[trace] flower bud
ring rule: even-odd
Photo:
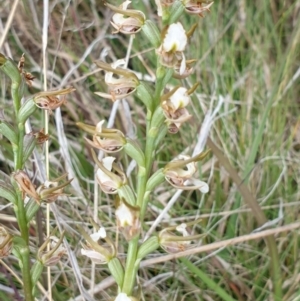
[[[64,237],[64,232],[63,232],[59,240],[57,237],[53,236],[48,237],[39,249],[38,251],[38,255],[37,256],[39,261],[43,263],[43,265],[48,267],[51,266],[56,265],[60,260],[62,256],[66,254],[66,249],[62,246],[62,242]],[[50,244],[50,249],[49,251],[45,251],[49,242]]]
[[[9,234],[5,228],[6,227],[0,226],[0,258],[6,257],[11,253],[12,247],[12,239],[13,239],[12,235]]]
[[[29,196],[27,197],[31,197],[38,203],[40,203],[40,197],[35,188],[35,187],[28,176],[24,171],[20,170],[17,171],[12,174],[12,175],[13,178],[16,182],[23,195],[22,198],[25,199],[25,195]]]
[[[140,210],[139,207],[132,206],[129,204],[123,199],[121,199],[118,204],[115,212],[117,223],[117,225],[119,229],[123,234],[126,240],[129,241],[131,240],[139,234],[141,229],[141,225],[139,217]]]
[[[127,8],[131,1],[125,1],[118,7],[112,5],[107,3],[104,4],[116,13],[113,15],[111,24],[117,31],[113,33],[117,33],[120,32],[124,34],[129,34],[127,35],[138,33],[143,25],[146,19],[146,18],[143,12],[138,10],[128,9]]]
[[[136,75],[132,72],[128,70],[119,67],[120,65],[124,65],[125,61],[123,60],[119,60],[111,65],[105,63],[101,61],[97,61],[95,62],[98,67],[106,71],[105,78],[105,82],[109,89],[109,93],[95,92],[99,96],[110,99],[114,102],[115,100],[124,98],[131,94],[135,92],[136,89],[139,84],[139,81]]]

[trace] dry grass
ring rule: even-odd
[[[211,138],[238,172],[260,205],[269,220],[276,220],[271,226],[278,248],[284,297],[285,301],[299,301],[300,291],[298,285],[300,277],[299,250],[299,212],[300,157],[299,153],[300,137],[299,117],[300,33],[300,1],[215,1],[210,14],[203,20],[187,18],[183,22],[187,26],[199,20],[198,28],[186,56],[198,58],[195,75],[183,84],[191,86],[198,80],[201,85],[193,99],[194,118],[175,136],[168,136],[161,146],[158,156],[157,167],[169,161],[180,152],[192,152],[205,112],[224,97],[224,104],[211,132]],[[67,243],[78,261],[78,270],[71,254],[52,270],[53,301],[79,300],[84,294],[94,292],[94,300],[107,300],[116,293],[116,287],[105,266],[96,266],[93,277],[90,261],[80,256],[80,238],[74,229],[76,224],[87,225],[93,214],[95,193],[91,155],[75,123],[81,121],[91,124],[111,117],[112,104],[92,93],[105,90],[102,74],[92,62],[103,57],[108,63],[124,57],[129,46],[130,51],[129,67],[145,75],[152,76],[155,56],[149,42],[137,35],[130,49],[128,37],[113,34],[110,25],[111,12],[102,5],[102,1],[65,1],[50,1],[46,59],[47,89],[72,85],[76,90],[61,111],[50,116],[49,131],[51,138],[49,146],[50,174],[53,177],[66,171],[75,178],[70,189],[71,195],[55,203],[50,223],[54,227],[58,224],[67,231]],[[185,254],[204,275],[190,269],[189,265],[159,251],[144,262],[137,281],[143,293],[142,300],[219,300],[260,301],[273,300],[269,253],[263,239],[265,232],[250,234],[259,226],[254,215],[240,196],[239,189],[218,159],[212,153],[202,167],[200,176],[209,180],[211,192],[204,197],[195,192],[181,194],[168,213],[168,218],[162,220],[157,230],[167,225],[202,218],[200,224],[193,229],[195,233],[202,232],[207,234],[196,251]],[[16,11],[12,11],[12,1],[0,0],[0,33],[7,25],[8,30],[1,51],[17,61],[23,52],[26,56],[26,68],[37,78],[28,93],[34,93],[43,89],[43,15],[45,8],[42,1],[27,0],[19,1]],[[128,101],[130,115],[124,115],[126,109],[122,103],[117,109],[113,125],[142,142],[145,129],[145,113],[141,103],[130,97]],[[20,285],[5,266],[0,266],[0,300],[21,300]],[[166,205],[175,192],[172,188],[164,186],[155,191],[147,217],[145,231],[150,228],[157,215]],[[97,210],[99,220],[113,236],[116,231],[113,213],[113,200],[99,192]],[[11,100],[7,98],[7,80],[1,76],[0,110],[9,121],[11,117]],[[10,174],[12,157],[8,144],[2,139],[0,143],[0,169]],[[15,230],[16,226],[10,206],[0,198],[1,206],[0,222]],[[45,212],[43,208],[32,228],[32,247],[37,246],[38,233],[45,233]],[[153,4],[144,5],[141,1],[132,1],[135,7],[145,9],[152,20],[157,20]],[[37,113],[31,123],[34,130],[43,127],[42,117]],[[2,260],[18,275],[18,271],[15,259],[11,257]],[[119,244],[120,257],[124,259],[125,241]],[[129,165],[128,159],[120,155],[124,168]],[[239,238],[235,245],[228,245],[226,240]],[[27,168],[34,171],[37,164],[33,162]],[[205,279],[211,279],[215,286],[209,286]],[[259,237],[254,240],[247,240],[250,235]],[[219,295],[218,287],[228,295]],[[38,300],[46,300],[42,291]],[[56,127],[61,120],[64,128]],[[13,20],[9,24],[10,12]]]

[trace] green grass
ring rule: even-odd
[[[268,220],[277,218],[280,201],[283,205],[284,217],[275,227],[299,221],[299,146],[300,142],[299,103],[300,88],[298,76],[288,90],[290,82],[300,66],[300,1],[263,1],[215,1],[210,13],[204,19],[187,17],[181,21],[187,29],[195,22],[200,23],[186,52],[187,58],[197,58],[194,75],[181,83],[189,88],[198,80],[200,84],[193,96],[193,103],[188,109],[195,117],[182,127],[178,135],[168,135],[161,144],[157,165],[162,166],[181,152],[191,153],[205,113],[212,103],[215,107],[220,96],[225,97],[225,102],[211,132],[210,137],[229,161],[261,206]],[[101,72],[89,75],[96,68],[92,61],[98,60],[104,48],[108,47],[107,63],[124,57],[130,40],[123,35],[112,36],[112,28],[108,26],[110,13],[99,5],[93,12],[88,1],[67,6],[67,0],[55,6],[51,12],[47,55],[49,62],[48,68],[59,80],[78,62],[86,50],[98,36],[104,36],[68,80],[68,84],[73,85],[76,91],[62,110],[63,119],[74,171],[78,178],[84,196],[56,202],[71,227],[74,222],[87,223],[92,216],[94,195],[92,158],[83,138],[84,134],[74,124],[78,121],[95,124],[100,120],[109,118],[112,104],[92,93],[96,91],[106,91]],[[208,252],[179,260],[144,268],[139,272],[139,283],[145,300],[239,300],[272,300],[272,278],[270,252],[264,240],[260,239],[228,247],[213,254]],[[203,198],[199,192],[184,192],[169,212],[171,224],[182,222],[185,218],[189,221],[207,214],[195,229],[195,233],[208,233],[201,243],[206,244],[248,234],[258,227],[256,217],[246,204],[231,176],[225,170],[221,161],[211,152],[203,164],[203,170],[198,173],[204,179],[210,179],[210,193]],[[26,0],[20,4],[6,40],[7,44],[1,51],[9,50],[16,61],[24,51],[27,59],[25,68],[37,77],[36,85],[28,92],[33,93],[41,89],[42,71],[36,69],[42,65],[41,48],[42,32],[34,22],[35,14],[41,27],[43,10],[42,5],[29,6],[31,0]],[[299,234],[296,230],[275,235],[278,253],[284,301],[296,300],[300,293],[297,281],[299,270]],[[70,263],[66,258],[53,269],[54,300],[68,300],[80,295]],[[139,33],[134,40],[129,67],[146,75],[148,67],[154,72],[155,52]],[[53,177],[59,172],[65,171],[65,161],[60,152],[55,125],[55,115],[50,116],[51,149],[51,173]],[[146,222],[154,221],[157,209],[162,209],[175,192],[171,186],[163,185],[154,193]],[[91,263],[80,255],[79,237],[67,231],[67,238],[72,249],[76,251],[85,289],[89,289]],[[141,103],[130,97],[129,102],[139,144],[144,144],[145,112]],[[114,234],[116,229],[112,212],[113,200],[102,194],[99,198],[99,220]],[[0,95],[0,114],[3,110],[7,121],[11,118],[11,104],[5,87],[8,81],[1,74]],[[0,170],[11,172],[9,146],[5,139],[0,139]],[[116,285],[109,285],[104,292],[95,292],[95,300],[109,300],[109,296],[116,295]],[[15,225],[7,219],[13,214],[11,208],[5,208],[0,213],[0,222],[14,229]],[[109,276],[106,266],[96,266],[95,285]],[[123,113],[119,109],[115,123],[124,133],[129,129]],[[0,299],[7,300],[13,297],[0,290]],[[124,240],[118,247],[122,256],[127,245]],[[147,12],[154,21],[156,17],[152,5]],[[2,6],[0,11],[5,16],[9,13],[8,6]],[[120,154],[119,159],[126,166],[129,161]],[[43,127],[42,123],[34,121],[34,129]],[[66,7],[66,19],[62,24],[62,13]],[[10,286],[5,279],[0,277],[2,285]],[[49,74],[49,89],[51,86],[51,74]],[[164,254],[161,249],[155,256]],[[57,223],[51,215],[53,226]],[[7,264],[12,258],[4,258]],[[34,236],[31,243],[37,243]],[[74,188],[70,192],[76,195]]]

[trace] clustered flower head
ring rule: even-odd
[[[208,184],[198,179],[195,175],[197,171],[197,164],[207,153],[203,153],[193,157],[181,155],[151,175],[152,157],[155,152],[155,143],[164,136],[167,127],[170,133],[177,133],[184,122],[193,116],[188,112],[187,107],[191,101],[191,96],[198,84],[189,89],[183,86],[169,86],[172,76],[177,79],[184,79],[192,73],[195,60],[187,60],[184,53],[196,26],[186,31],[176,16],[172,19],[170,13],[176,7],[172,5],[181,5],[180,13],[185,12],[202,16],[211,6],[212,2],[185,0],[178,1],[172,0],[156,0],[158,15],[162,17],[164,27],[160,33],[151,20],[147,20],[143,12],[127,8],[132,1],[125,1],[119,7],[106,3],[104,4],[114,12],[111,22],[117,33],[129,34],[134,35],[140,31],[148,37],[157,54],[157,81],[155,89],[138,78],[134,72],[128,69],[126,60],[118,60],[110,64],[100,61],[95,62],[100,69],[105,71],[104,81],[108,88],[108,92],[95,92],[95,94],[113,101],[126,98],[136,92],[137,96],[147,108],[147,137],[151,143],[147,140],[144,152],[119,130],[104,128],[104,119],[95,126],[79,123],[77,125],[91,135],[91,139],[85,139],[89,145],[106,153],[116,153],[123,149],[127,155],[137,162],[138,170],[138,178],[136,192],[132,189],[124,171],[116,161],[115,157],[107,156],[100,160],[92,148],[91,153],[98,167],[95,173],[95,179],[104,193],[117,195],[115,217],[117,228],[129,243],[138,238],[141,232],[141,227],[147,207],[151,191],[164,180],[177,189],[188,190],[198,190],[202,193],[206,193],[210,190]],[[122,275],[127,275],[127,262],[124,266],[118,258],[116,246],[109,239],[104,228],[94,226],[97,231],[89,236],[85,231],[80,231],[86,241],[80,253],[88,257],[97,264],[107,264],[119,287],[118,295],[113,301],[132,301],[136,300],[123,285],[127,280],[122,279]],[[190,235],[186,224],[182,224],[176,227],[168,227],[148,239],[136,249],[131,245],[136,261],[137,266],[142,259],[160,246],[168,252],[173,253],[183,251],[192,246],[191,242],[199,238],[199,235]],[[118,273],[114,274],[111,268],[116,262]]]

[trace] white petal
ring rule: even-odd
[[[179,74],[181,75],[185,72],[186,68],[186,60],[184,55],[182,52],[182,60],[180,65]]]
[[[101,183],[110,182],[111,180],[111,178],[107,175],[100,169],[98,169],[96,173],[96,176],[99,182]]]
[[[196,186],[197,186],[201,193],[202,192],[204,194],[209,192],[209,188],[208,184],[200,180],[194,178],[192,179],[191,179],[187,182],[191,182]]]
[[[130,209],[123,203],[121,203],[121,205],[116,209],[115,214],[120,223],[121,226],[131,225],[132,227],[133,223],[133,215]]]
[[[179,109],[177,108],[182,108],[186,107],[189,103],[190,101],[190,97],[187,93],[187,89],[183,87],[180,87],[180,88],[176,90],[174,94],[170,97],[170,100],[173,105],[175,110]]]
[[[107,261],[105,257],[101,254],[100,253],[93,250],[89,250],[81,249],[81,254],[86,256],[90,258],[93,262],[100,264],[104,264],[108,262]]]
[[[126,1],[121,4],[121,8],[124,10],[126,10],[128,6],[131,2],[132,1]]]
[[[180,224],[180,225],[176,227],[176,230],[181,233],[182,233],[183,236],[189,236],[189,234],[186,229],[186,226],[188,226],[184,223]]]
[[[162,9],[161,0],[155,0],[155,2],[157,6],[157,12],[158,16],[160,16],[161,18],[162,14]]]
[[[124,59],[120,59],[111,64],[112,68],[116,69],[117,67],[121,66],[125,66],[126,62],[126,60]]]
[[[105,157],[102,161],[103,165],[107,170],[111,171],[112,169],[112,165],[114,161],[117,158],[109,156],[107,157]]]
[[[174,23],[170,25],[168,29],[165,37],[163,43],[163,47],[166,52],[173,51],[177,51],[181,52],[185,49],[187,42],[187,36],[184,29],[180,22]]]
[[[127,295],[126,293],[119,293],[115,300],[116,301],[131,301],[131,300]]]
[[[91,237],[93,241],[97,242],[100,238],[105,238],[106,236],[106,232],[104,227],[101,227],[98,231],[98,232],[91,234],[90,237]]]
[[[97,123],[96,127],[96,131],[101,133],[102,131],[102,127],[105,122],[105,120],[101,120],[101,121]]]

